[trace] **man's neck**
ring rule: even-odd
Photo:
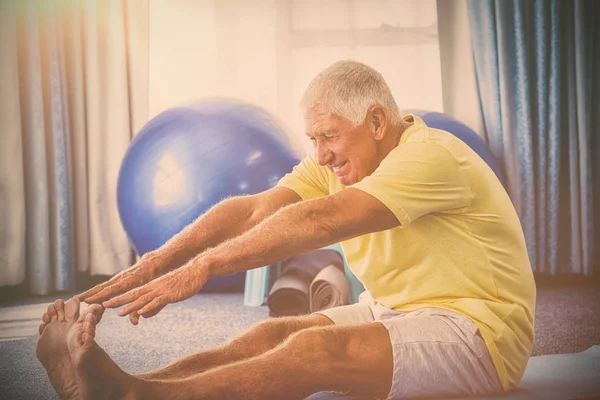
[[[415,122],[410,122],[402,120],[401,121],[396,128],[395,126],[392,131],[395,132],[394,136],[393,145],[392,149],[396,147],[397,147],[402,136],[407,129],[411,127],[414,123]]]
[[[401,122],[390,127],[390,131],[392,133],[387,139],[385,143],[381,143],[380,151],[381,159],[385,158],[394,148],[398,146],[401,136],[406,129],[413,124]]]

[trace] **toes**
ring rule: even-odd
[[[39,334],[41,335],[43,332],[46,326],[46,323],[41,323],[39,326]],[[46,315],[45,313],[44,315]]]
[[[47,313],[52,317],[56,315],[57,313],[56,309],[54,308],[54,304],[52,303],[48,305],[47,309]]]
[[[71,322],[75,321],[79,318],[80,306],[80,300],[75,297],[74,297],[70,299],[65,303],[64,310],[66,321]]]
[[[100,321],[105,310],[103,306],[99,304],[93,304],[88,306],[85,310],[81,312],[76,324],[80,324],[81,328],[78,329],[77,338],[76,340],[82,345],[86,344],[89,341],[94,339],[95,335],[96,326]]]
[[[44,313],[42,317],[42,321],[46,324],[50,323],[51,322],[51,318],[49,314],[47,312],[45,313]]]
[[[81,343],[84,344],[94,339],[94,336],[90,335],[91,334],[87,331],[83,331],[81,335]]]
[[[82,338],[84,342],[86,342],[91,339],[94,339],[95,335],[95,329],[98,322],[97,317],[92,313],[88,313],[90,314],[86,314],[83,324],[83,329]]]
[[[58,317],[58,313],[54,305],[55,304],[50,304],[47,309],[47,314],[48,314],[50,318],[50,322],[52,322],[56,321]]]
[[[58,321],[66,321],[65,316],[64,304],[64,300],[60,299],[58,299],[54,302],[54,306],[57,312],[58,316]]]
[[[83,318],[87,318],[87,315],[91,314],[95,317],[96,323],[96,324],[100,322],[104,313],[105,309],[102,305],[98,304],[93,304],[88,307]]]

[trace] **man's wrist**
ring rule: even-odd
[[[195,272],[202,276],[207,280],[213,277],[212,274],[212,270],[210,260],[209,258],[202,254],[200,254],[190,260],[186,265],[187,268],[195,269]]]
[[[160,275],[172,269],[170,266],[172,257],[169,253],[159,249],[157,249],[144,254],[141,258],[140,261],[146,264],[146,268],[147,268],[156,276]]]

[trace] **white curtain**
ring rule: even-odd
[[[148,1],[76,0],[44,1],[0,1],[0,57],[3,61],[0,73],[1,102],[0,107],[0,128],[2,136],[0,157],[0,286],[20,284],[26,279],[32,294],[45,294],[55,290],[73,290],[77,271],[111,275],[131,264],[131,252],[116,209],[116,181],[121,160],[133,134],[147,120],[148,78]]]

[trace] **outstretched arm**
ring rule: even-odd
[[[348,189],[334,195],[323,198],[302,202],[279,211],[246,233],[217,247],[199,255],[190,262],[189,266],[206,270],[210,278],[234,273],[270,264],[290,257],[294,255],[329,245],[364,234],[389,229],[399,225],[398,221],[391,211],[381,202],[365,192],[355,189]]]
[[[299,201],[300,197],[290,189],[277,187],[256,195],[235,197],[227,199],[214,206],[206,213],[189,225],[158,249],[144,255],[136,264],[116,275],[108,281],[94,287],[78,296],[80,300],[90,303],[96,303],[104,301],[116,295],[143,285],[160,276],[186,263],[192,258],[206,249],[217,245],[228,239],[239,235],[247,231],[264,219],[286,205]]]
[[[321,247],[364,234],[393,228],[399,225],[397,218],[382,202],[360,190],[350,188],[331,196],[302,202],[283,208],[245,233],[204,252],[191,260],[183,267],[148,284],[104,303],[105,307],[117,307],[128,304],[119,314],[123,316],[134,313],[147,317],[154,315],[168,304],[186,299],[198,291],[209,278],[226,275],[267,265],[287,258],[293,255]]]
[[[172,265],[179,267],[206,249],[216,246],[228,239],[241,235],[284,206],[299,201],[300,197],[294,192],[286,188],[277,187],[262,193],[251,196],[242,196],[229,198],[217,204],[206,213],[201,216],[193,223],[189,225],[162,246],[157,252]]]

